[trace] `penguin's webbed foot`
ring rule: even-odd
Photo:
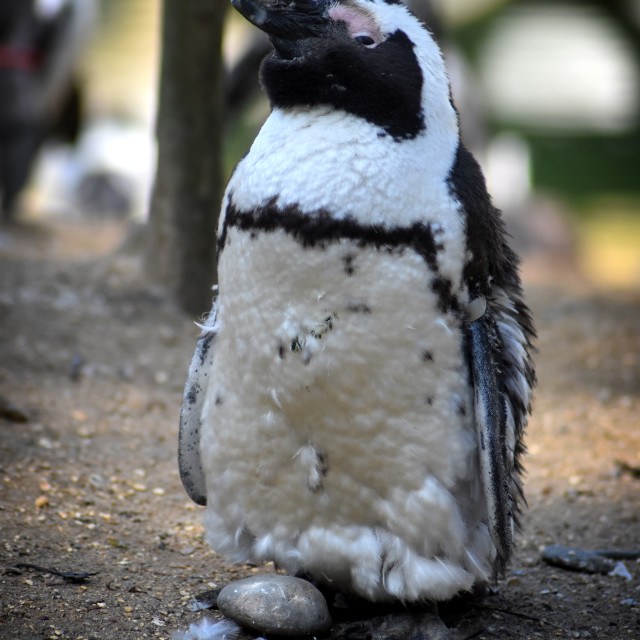
[[[342,629],[336,637],[348,640],[453,640],[453,635],[435,611],[419,612],[396,612],[349,624]]]

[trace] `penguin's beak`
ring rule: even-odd
[[[328,22],[326,12],[327,4],[326,0],[231,0],[233,7],[249,21],[270,36],[272,40],[285,40],[294,41],[323,35]]]

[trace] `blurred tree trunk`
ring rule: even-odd
[[[152,197],[147,236],[146,266],[150,275],[169,289],[181,306],[191,315],[199,315],[210,308],[212,295],[210,289],[217,280],[215,261],[215,239],[222,189],[221,137],[224,118],[223,73],[221,46],[224,15],[229,0],[164,0],[163,15],[161,76],[157,127],[158,149],[158,166]]]

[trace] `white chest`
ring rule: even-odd
[[[459,508],[478,498],[468,491],[476,470],[475,434],[471,420],[472,400],[459,320],[438,310],[438,295],[429,288],[430,272],[422,258],[410,250],[391,252],[339,241],[322,248],[303,249],[282,231],[252,234],[232,228],[220,262],[219,332],[215,343],[215,368],[211,374],[203,413],[202,456],[207,485],[211,540],[216,549],[241,532],[249,532],[254,558],[275,557],[287,566],[286,554],[298,548],[298,538],[324,531],[358,530],[367,535],[383,521],[390,536],[400,536],[427,556],[445,549],[464,548]],[[323,556],[322,546],[314,543],[311,558]],[[272,548],[276,538],[287,552]]]
[[[443,208],[450,204],[445,182],[457,148],[457,140],[453,137],[444,144],[427,136],[399,143],[381,133],[365,121],[344,112],[316,107],[307,111],[286,112],[274,110],[259,133],[249,153],[238,166],[229,184],[235,203],[245,211],[264,203],[265,199],[276,197],[279,205],[299,204],[305,211],[325,209],[339,217],[349,215],[360,221],[376,224],[407,225],[419,220],[436,219]]]

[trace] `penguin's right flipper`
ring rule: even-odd
[[[469,355],[474,391],[474,414],[478,439],[481,474],[488,513],[488,525],[492,540],[498,553],[497,569],[503,568],[510,558],[513,541],[513,531],[517,521],[520,503],[525,503],[520,478],[522,471],[520,458],[524,450],[523,434],[530,408],[530,400],[535,377],[531,356],[532,347],[531,340],[535,335],[528,310],[521,299],[519,286],[516,279],[510,288],[494,287],[485,307],[469,323]]]
[[[470,336],[470,355],[474,394],[474,414],[479,445],[480,469],[488,513],[488,523],[491,537],[502,563],[506,563],[511,555],[513,536],[513,513],[510,486],[511,467],[506,442],[507,419],[505,401],[498,373],[498,354],[501,347],[501,340],[494,320],[489,313],[486,313],[469,324]]]

